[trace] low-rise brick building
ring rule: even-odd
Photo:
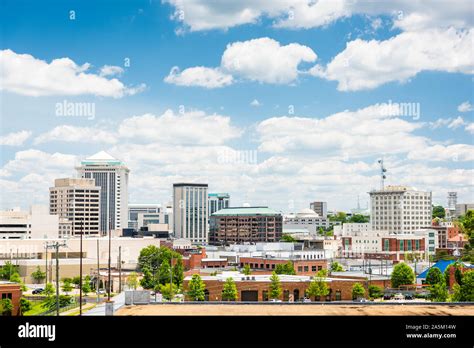
[[[20,299],[22,295],[20,284],[6,281],[0,281],[0,299],[11,299],[13,307],[11,315],[16,316],[20,315]]]
[[[238,294],[237,301],[268,301],[269,297],[271,280],[269,274],[261,275],[246,275],[236,272],[225,272],[212,276],[200,276],[206,286],[205,292],[206,296],[206,301],[222,301],[222,293],[225,281],[229,278],[233,279],[236,285]],[[330,290],[330,294],[319,299],[312,298],[312,300],[329,301],[348,301],[352,300],[352,288],[355,283],[360,283],[365,287],[367,292],[368,283],[366,279],[342,278],[329,278],[325,279]],[[297,301],[305,296],[305,293],[311,282],[312,278],[308,276],[290,275],[279,275],[282,292],[279,300],[286,301]],[[184,278],[183,286],[186,292],[191,276]]]
[[[327,260],[323,259],[315,259],[293,260],[281,258],[277,259],[273,258],[245,257],[240,257],[240,267],[242,268],[247,265],[253,270],[257,270],[272,271],[276,269],[277,265],[281,264],[285,264],[291,261],[293,264],[294,269],[297,275],[314,275],[318,271],[323,269],[327,269]]]

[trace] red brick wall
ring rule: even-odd
[[[270,272],[276,269],[277,264],[286,264],[289,260],[277,259],[268,259],[252,257],[240,257],[240,267],[243,267],[248,264],[252,269],[269,271]],[[315,260],[298,260],[292,261],[296,274],[301,275],[314,275],[318,270],[323,269],[327,269],[327,260],[323,259],[317,259]]]
[[[22,293],[21,289],[19,284],[0,284],[0,298],[1,300],[4,296],[8,297],[7,295],[11,294],[11,298],[13,306],[12,315],[16,316],[20,315],[20,300]]]
[[[361,283],[367,290],[368,282],[363,280],[340,280],[334,279],[327,284],[331,290],[330,297],[331,302],[336,300],[336,292],[340,292],[341,296],[341,300],[352,300],[352,286],[357,282]],[[237,301],[241,301],[241,291],[258,291],[258,302],[263,301],[264,290],[269,292],[270,282],[260,282],[248,280],[244,281],[235,281],[238,292],[238,297]],[[305,292],[311,282],[306,282],[281,282],[282,291],[281,300],[285,300],[283,292],[286,290],[291,294],[295,294],[295,290],[299,291],[299,298],[305,297]],[[224,282],[217,280],[209,280],[204,281],[209,294],[209,301],[221,301]],[[188,285],[188,281],[184,280],[183,286],[186,292]],[[383,286],[378,283],[373,281],[372,284]],[[326,301],[326,298],[321,298],[320,301]],[[312,300],[316,300],[313,297]]]

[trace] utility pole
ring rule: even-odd
[[[47,244],[45,244],[45,274],[46,274],[45,281],[45,287],[48,282],[48,259]]]
[[[99,303],[99,296],[100,278],[100,271],[99,248],[99,240],[100,236],[98,236],[97,239],[97,274],[96,285],[97,303]]]
[[[11,274],[13,266],[12,259],[12,249],[10,249],[10,271],[9,280],[10,280],[12,273]]]
[[[111,226],[109,226],[109,232],[108,251],[108,293],[108,301],[110,301],[111,293],[111,232],[112,234]],[[111,225],[111,220],[110,223]]]
[[[121,268],[121,246],[119,246],[118,264],[119,276],[119,292],[120,294],[122,289],[122,285]]]
[[[60,243],[58,241],[54,242],[50,243],[52,244],[47,244],[47,249],[52,248],[50,249],[55,249],[56,263],[56,315],[59,316],[59,247],[65,247],[66,243],[64,242]]]
[[[173,256],[171,256],[170,263],[170,294],[171,292],[170,298],[170,302],[172,302],[173,296],[174,298],[173,289]]]
[[[83,226],[84,222],[82,218],[81,223],[80,242],[80,280],[79,284],[80,290],[79,303],[80,301],[80,310],[79,315],[82,316],[82,298],[83,278],[83,264],[82,260],[83,234]]]

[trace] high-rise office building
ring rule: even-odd
[[[128,228],[132,228],[132,229],[136,230],[140,229],[139,223],[139,215],[147,215],[146,218],[152,215],[156,216],[160,216],[162,209],[160,204],[128,204]]]
[[[63,236],[69,234],[73,236],[79,235],[82,230],[83,235],[99,235],[100,231],[100,198],[101,188],[95,185],[94,179],[74,178],[55,179],[55,186],[50,188],[50,213],[59,216],[62,228],[69,226],[64,219],[70,222],[70,230],[66,233],[61,233]]]
[[[404,234],[408,234],[427,226],[431,226],[432,214],[432,196],[431,192],[418,191],[404,186],[388,186],[381,190],[376,190],[369,192],[371,201],[371,222],[373,231],[388,231],[389,233]]]
[[[217,211],[222,210],[220,209],[228,208],[230,203],[230,195],[227,193],[210,193],[208,194],[209,206],[209,216]]]
[[[327,202],[324,202],[316,201],[311,203],[310,204],[310,209],[312,210],[321,217],[327,218]]]
[[[173,185],[173,215],[174,233],[175,237],[188,239],[195,243],[208,243],[208,184],[178,183]]]
[[[126,228],[128,224],[128,184],[129,170],[124,163],[105,152],[102,151],[82,161],[80,166],[76,168],[80,177],[95,179],[95,184],[101,188],[100,199],[100,230],[102,234],[106,234],[111,230]]]

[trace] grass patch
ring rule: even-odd
[[[25,316],[35,316],[47,311],[47,309],[42,306],[42,301],[32,301],[32,308],[28,311],[23,314]]]

